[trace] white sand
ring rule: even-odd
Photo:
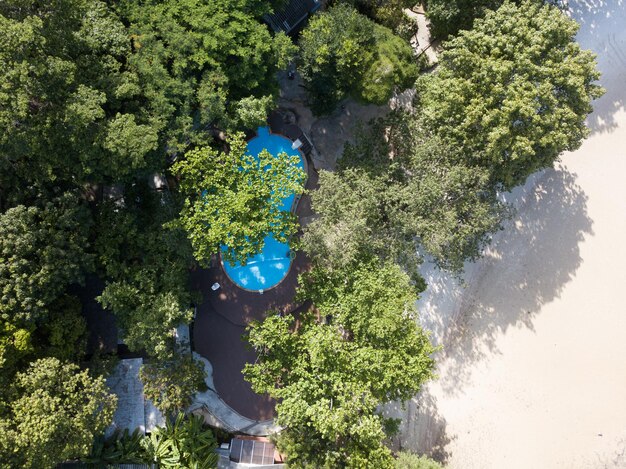
[[[580,44],[597,52],[607,94],[595,103],[589,123],[594,132],[578,151],[564,155],[562,165],[535,177],[516,197],[520,210],[511,226],[498,236],[487,257],[470,269],[468,288],[462,293],[436,292],[423,299],[426,323],[432,322],[438,337],[447,333],[445,354],[440,357],[439,380],[430,386],[417,405],[410,405],[401,437],[394,443],[422,451],[428,450],[446,459],[451,469],[626,468],[626,109],[626,0],[570,1],[572,16],[581,23]],[[438,314],[458,317],[457,326],[452,331],[443,320],[432,319]],[[435,304],[438,295],[454,304]]]

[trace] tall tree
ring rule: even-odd
[[[284,427],[278,437],[278,446],[289,456],[289,463],[298,466],[310,465],[314,467],[392,467],[391,452],[383,445],[385,420],[375,412],[378,405],[384,402],[409,399],[431,375],[433,367],[432,347],[426,334],[416,324],[415,295],[409,285],[409,279],[397,266],[372,259],[368,262],[357,263],[342,271],[330,272],[318,266],[302,279],[301,299],[311,299],[318,314],[307,313],[299,318],[270,315],[264,322],[250,325],[249,341],[259,354],[257,362],[246,366],[244,374],[256,392],[268,393],[277,400],[277,422]]]
[[[327,11],[312,18],[302,33],[300,41],[301,49],[299,58],[300,70],[308,88],[313,110],[319,113],[331,112],[339,100],[348,96],[368,102],[381,104],[390,98],[394,90],[402,90],[411,86],[416,78],[418,70],[415,58],[409,45],[386,28],[375,23],[348,5],[340,4]]]
[[[32,363],[26,372],[18,374],[14,387],[16,398],[8,406],[8,411],[0,423],[0,448],[2,467],[53,468],[60,462],[89,454],[94,437],[103,432],[111,422],[116,405],[116,396],[110,395],[103,378],[91,378],[87,371],[80,371],[77,365],[65,364],[54,358],[46,358]]]
[[[398,32],[410,19],[404,14],[403,10],[415,6],[414,0],[341,0],[345,3],[351,4],[357,8],[359,12],[367,16],[378,23],[396,32]]]
[[[496,10],[505,0],[427,0],[427,16],[431,24],[430,29],[431,35],[437,38],[445,39],[450,35],[456,35],[461,29],[466,30],[471,29],[474,19],[483,17],[488,10]]]
[[[131,51],[126,28],[103,1],[61,0],[53,2],[28,2],[8,0],[0,3],[0,79],[3,84],[0,94],[0,190],[12,192],[15,198],[29,183],[80,186],[87,180],[97,182],[127,177],[132,172],[154,164],[159,128],[141,109],[141,89],[137,75],[124,66]]]
[[[440,267],[459,272],[465,261],[477,258],[493,233],[498,230],[508,210],[498,199],[485,169],[467,165],[458,149],[451,148],[437,136],[433,136],[415,116],[402,113],[393,113],[361,131],[354,144],[346,147],[336,173],[321,172],[319,180],[319,190],[312,194],[313,208],[319,216],[303,230],[302,247],[314,260],[332,269],[344,267],[364,255],[373,255],[401,265],[410,276],[418,289],[424,287],[418,268],[424,255],[430,255]]]
[[[299,158],[282,153],[274,156],[265,150],[258,155],[247,154],[243,135],[237,134],[229,142],[229,151],[220,152],[207,147],[192,150],[173,166],[173,171],[181,177],[180,192],[186,197],[178,222],[187,232],[197,260],[202,263],[208,262],[212,255],[220,251],[226,260],[243,262],[263,249],[265,237],[271,232],[280,241],[286,241],[297,229],[295,216],[283,207],[283,199],[290,195],[302,193],[305,175],[298,166]]]
[[[575,40],[578,24],[554,7],[527,0],[517,5],[507,1],[497,10],[476,21],[471,31],[465,31],[446,44],[437,73],[422,77],[418,84],[420,113],[432,129],[451,147],[461,149],[468,164],[485,168],[489,171],[492,182],[508,190],[520,184],[533,172],[551,166],[562,152],[577,149],[588,133],[584,119],[592,110],[591,101],[604,93],[594,82],[599,78],[594,55],[590,51],[582,50]]]
[[[178,205],[167,193],[161,194],[152,190],[144,183],[138,183],[127,189],[123,202],[110,202],[101,204],[96,220],[96,227],[99,235],[95,242],[96,258],[101,275],[108,281],[100,299],[103,305],[114,312],[126,343],[131,350],[145,350],[149,355],[166,359],[172,356],[174,342],[172,332],[178,325],[191,320],[192,312],[189,307],[191,296],[187,286],[188,269],[191,264],[191,249],[184,232],[179,229],[165,229],[163,225],[171,222],[177,214]]]
[[[0,316],[3,321],[28,323],[45,318],[48,306],[61,295],[69,284],[81,282],[86,271],[92,268],[93,258],[87,251],[89,230],[92,224],[91,216],[87,208],[80,203],[78,198],[67,193],[50,201],[32,206],[17,206],[0,215],[0,292],[2,300],[0,304]]]
[[[189,355],[179,352],[170,360],[157,360],[143,365],[140,370],[140,376],[144,386],[144,393],[164,415],[170,416],[184,411],[191,404],[193,395],[199,391],[203,391],[207,389],[205,381],[206,376],[203,363]]]
[[[134,54],[130,58],[131,68],[139,74],[148,102],[148,113],[164,130],[167,149],[172,154],[186,150],[190,144],[209,144],[210,134],[201,131],[207,127],[238,128],[250,124],[250,114],[261,115],[264,122],[267,109],[278,90],[274,72],[286,66],[295,49],[289,38],[283,34],[273,36],[260,21],[261,16],[279,2],[236,0],[189,0],[143,1],[123,0],[117,3],[119,14],[129,22]]]

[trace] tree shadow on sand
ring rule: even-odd
[[[626,23],[626,0],[570,0],[565,12],[582,26],[577,38],[583,48],[592,49],[598,56],[598,68],[602,74],[600,83],[606,90],[606,94],[594,103],[594,112],[588,117],[587,122],[592,134],[610,132],[617,128],[615,117],[617,113],[624,110],[626,106],[623,84],[626,79],[626,37],[622,32]]]
[[[451,437],[446,433],[447,421],[439,414],[436,399],[426,387],[418,396],[403,404],[393,402],[384,406],[383,413],[384,417],[403,418],[398,434],[389,439],[388,444],[393,451],[408,451],[425,455],[443,464],[447,463],[450,455],[446,448],[457,437]]]
[[[458,321],[451,326],[445,340],[445,358],[446,368],[440,379],[443,390],[454,395],[469,382],[471,365],[499,352],[496,345],[497,338],[511,327],[533,329],[533,320],[544,305],[559,297],[565,287],[574,277],[581,263],[579,244],[585,237],[593,235],[592,222],[587,213],[587,197],[576,182],[576,175],[561,167],[545,171],[525,197],[517,214],[503,232],[499,233],[481,263],[475,280],[464,296]]]

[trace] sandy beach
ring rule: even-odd
[[[468,268],[465,288],[450,287],[450,280],[435,272],[430,280],[435,287],[420,300],[425,325],[433,330],[435,339],[445,346],[439,357],[438,378],[404,411],[405,423],[394,445],[432,454],[445,461],[451,469],[479,469],[626,468],[626,108],[626,2],[622,0],[570,1],[570,15],[582,25],[578,37],[582,46],[596,52],[606,94],[594,103],[594,112],[588,120],[592,133],[579,150],[564,155],[558,167],[537,175],[511,197],[519,211],[506,230],[497,235],[485,258]]]

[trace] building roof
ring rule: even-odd
[[[290,0],[286,7],[279,11],[264,16],[265,20],[275,32],[283,31],[288,34],[295,29],[312,13],[321,7],[321,0]]]

